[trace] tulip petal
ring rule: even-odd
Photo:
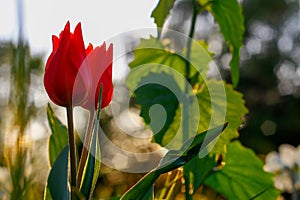
[[[92,52],[93,48],[93,46],[90,42],[88,46],[86,49],[86,55],[88,55]]]
[[[112,82],[112,46],[111,44],[108,50],[106,50],[106,45],[104,42],[100,47],[96,47],[87,57],[89,66],[91,73],[92,83],[92,87],[90,88],[88,97],[87,102],[82,106],[85,108],[90,110],[93,109],[97,109],[97,103],[98,101],[100,84],[102,84],[102,103],[101,108],[107,106],[110,102],[112,98],[113,89]]]
[[[73,106],[80,105],[84,102],[87,95],[84,79],[79,75],[78,70],[80,66],[86,55],[83,41],[81,31],[80,22],[77,26],[74,32],[74,34],[70,33],[70,24],[68,20],[63,30],[60,34],[59,39],[55,36],[52,37],[53,43],[53,51],[49,57],[47,61],[45,70],[44,81],[45,88],[51,100],[55,103],[61,106]]]

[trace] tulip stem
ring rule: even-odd
[[[76,189],[76,173],[77,169],[76,162],[76,150],[74,134],[73,117],[73,108],[68,106],[66,109],[67,109],[68,128],[68,133],[70,153],[70,162],[71,180],[71,199],[73,199],[74,189]]]
[[[185,74],[187,81],[188,79],[189,84],[191,84],[191,77],[190,73],[191,69],[191,63],[190,63],[192,47],[192,43],[194,35],[196,22],[198,14],[198,11],[197,4],[196,0],[192,0],[193,4],[193,11],[189,33],[189,37],[187,41],[186,52],[186,59]],[[187,141],[189,132],[190,132],[189,121],[189,105],[190,107],[189,88],[187,82],[185,85],[185,95],[189,98],[185,98],[183,105],[183,136],[182,138],[184,142]],[[186,166],[183,166],[183,174],[185,182],[185,196],[186,200],[192,200],[192,197],[190,193],[190,186],[191,184],[190,179],[190,175],[188,171]]]
[[[92,130],[94,118],[94,113],[95,113],[93,109],[91,109],[89,115],[88,125],[85,136],[84,141],[84,142],[80,159],[79,164],[77,176],[77,183],[79,184],[79,188],[80,187],[82,179],[82,177],[86,161],[88,156],[88,152],[90,145],[90,143],[92,135]]]

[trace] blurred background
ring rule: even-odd
[[[21,192],[28,199],[41,199],[48,171],[47,151],[46,146],[50,132],[47,124],[46,113],[46,107],[49,100],[43,86],[43,72],[46,59],[52,50],[51,35],[58,35],[67,21],[70,20],[72,27],[82,21],[84,40],[97,45],[119,34],[123,34],[122,39],[116,46],[115,51],[128,52],[136,45],[140,37],[147,37],[151,34],[155,34],[155,25],[150,15],[158,1],[143,1],[139,0],[121,1],[88,1],[84,3],[77,1],[44,1],[0,0],[0,176],[0,199],[19,199],[15,196]],[[245,18],[245,27],[244,46],[241,51],[240,74],[240,82],[237,89],[244,94],[249,113],[245,118],[245,123],[240,132],[240,139],[244,145],[251,148],[262,157],[271,151],[276,150],[282,144],[289,144],[297,147],[300,143],[300,12],[298,0],[240,0]],[[212,16],[208,13],[198,15],[195,38],[205,40],[209,45],[209,49],[215,54],[214,59],[225,80],[230,81],[229,65],[230,55],[227,47]],[[170,28],[184,33],[188,32],[192,8],[187,1],[181,0],[176,3],[165,28]],[[127,95],[127,91],[124,85],[124,79],[128,71],[127,62],[132,58],[130,54],[126,54],[115,63],[113,73],[117,97]],[[128,30],[151,28],[138,35],[125,34]],[[65,123],[64,110],[55,107],[55,111]],[[80,120],[77,124],[79,131],[84,128],[84,124]],[[121,102],[115,97],[114,104],[118,104],[122,107]]]

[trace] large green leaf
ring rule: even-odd
[[[263,171],[263,164],[261,160],[255,155],[253,151],[249,149],[244,147],[237,141],[227,145],[228,149],[225,159],[225,166],[221,169],[212,174],[205,179],[204,184],[205,184],[213,188],[218,192],[226,196],[228,200],[237,200],[235,199],[244,200],[254,199],[257,200],[276,200],[279,193],[274,187],[273,184],[272,175],[268,173]]]
[[[153,17],[155,22],[157,25],[157,27],[162,28],[164,23],[168,16],[170,11],[172,8],[176,0],[160,0],[157,5],[155,9],[153,11],[151,15],[151,17]]]
[[[211,7],[208,8],[212,13],[220,26],[220,29],[225,39],[228,43],[232,54],[232,59],[230,63],[232,75],[232,81],[235,86],[237,86],[239,79],[239,50],[242,45],[242,41],[244,32],[244,19],[242,13],[242,9],[237,0],[214,0]],[[197,0],[200,1],[202,0]]]
[[[179,104],[175,94],[166,87],[162,86],[158,84],[150,84],[152,83],[141,86],[135,92],[136,97],[136,101],[141,107],[141,111],[140,115],[144,118],[145,123],[148,124],[154,133],[154,141],[161,144],[164,134],[168,129],[173,120],[176,110]],[[165,81],[168,77],[170,83],[176,86],[177,84],[171,77],[164,73],[160,74],[155,74],[156,78],[160,78]],[[144,80],[141,80],[142,82],[147,81],[145,76]],[[178,91],[179,89],[175,89]]]
[[[207,145],[217,137],[219,136],[226,126],[222,125],[210,130],[206,131],[195,136],[185,141],[179,150],[171,150],[161,159],[159,166],[147,174],[135,185],[122,196],[121,200],[137,200],[142,199],[144,194],[146,194],[160,175],[173,170],[184,165],[201,152],[201,149],[203,149],[203,145]],[[203,141],[206,140],[206,143]]]
[[[185,59],[186,55],[185,49],[182,53],[177,53],[168,46],[163,44],[155,38],[151,36],[150,39],[142,39],[140,45],[135,48],[133,52],[135,58],[129,65],[132,70],[131,71],[127,79],[127,83],[130,88],[134,87],[141,79],[144,76],[151,72],[156,73],[166,72],[168,75],[171,70],[175,70],[178,74],[185,75],[186,61]],[[211,56],[203,42],[199,42],[192,40],[192,50],[189,61],[191,65],[190,76],[191,78],[197,74],[201,74],[202,77],[205,77],[209,62],[212,60]],[[135,77],[130,77],[133,69],[138,70],[140,74],[134,73]],[[148,68],[141,70],[136,68],[145,68],[146,65]]]
[[[68,188],[68,162],[69,150],[69,146],[66,146],[59,155],[53,165],[48,177],[47,186],[50,192],[51,196],[53,200],[69,200],[70,194],[70,192]]]
[[[186,108],[189,110],[189,116],[199,118],[199,113],[194,113],[198,110],[193,108],[197,107],[196,98],[193,99],[192,85],[188,83],[183,74],[185,73],[186,62],[183,56],[172,51],[152,37],[147,40],[142,40],[140,45],[134,50],[135,59],[130,64],[131,70],[127,78],[126,83],[131,92],[135,93],[137,103],[141,105],[141,115],[147,124],[151,127],[155,134],[154,139],[157,143],[165,145],[171,141],[178,131],[179,126],[182,120],[180,111],[181,108],[178,103],[182,106],[189,104]],[[190,60],[192,68],[190,75],[195,76],[204,77],[211,59],[210,55],[207,50],[203,47],[201,42],[193,42],[192,45],[193,52]],[[197,133],[195,126],[199,123],[191,120],[187,120],[190,122],[189,126],[189,130],[194,130],[185,134],[188,136]],[[176,112],[178,121],[169,129],[170,126],[174,120]],[[186,85],[188,85],[189,91],[186,90]],[[162,106],[165,110],[163,114],[162,110]],[[166,116],[164,121],[162,116]]]
[[[151,36],[150,39],[142,39],[140,45],[135,48],[133,52],[135,58],[129,65],[131,70],[127,79],[127,84],[130,88],[134,88],[140,81],[142,77],[147,75],[151,72],[155,73],[159,73],[163,72],[167,73],[173,69],[183,75],[185,71],[185,62],[183,58],[178,54],[168,49],[168,47],[164,45],[159,41],[155,38]],[[140,73],[134,73],[137,69]]]
[[[212,153],[220,154],[224,153],[225,145],[235,138],[239,137],[238,129],[243,121],[242,118],[248,111],[244,104],[244,101],[241,94],[233,89],[232,85],[227,84],[222,81],[212,79],[205,82],[202,87],[197,94],[198,101],[200,110],[200,117],[199,132],[203,131],[222,123],[228,122],[228,126],[224,132],[219,138],[214,148]]]
[[[63,149],[68,143],[68,134],[66,126],[64,126],[58,118],[57,118],[50,105],[48,103],[47,111],[47,115],[50,128],[52,133],[49,140],[49,150],[48,148],[49,154],[49,158],[50,164],[52,167],[56,159]]]

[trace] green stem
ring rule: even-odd
[[[93,109],[91,109],[89,115],[88,125],[85,136],[84,141],[83,147],[79,163],[78,171],[77,175],[77,179],[78,187],[80,187],[82,178],[85,165],[86,161],[87,161],[88,153],[90,145],[92,134],[92,130],[93,126],[94,118],[95,113]]]
[[[70,162],[71,180],[71,199],[74,199],[74,191],[76,188],[76,173],[77,169],[76,162],[76,148],[74,135],[73,116],[73,108],[71,107],[66,107],[67,111],[68,127],[68,133],[70,153]]]
[[[193,0],[193,12],[191,24],[190,28],[189,35],[187,42],[187,48],[185,64],[186,64],[185,73],[185,75],[189,82],[190,82],[190,70],[191,66],[190,62],[191,50],[192,42],[194,35],[196,21],[198,13],[197,4],[195,1],[196,0]]]
[[[191,52],[192,42],[194,34],[196,21],[198,13],[197,5],[197,1],[196,3],[195,0],[193,0],[193,12],[190,30],[189,35],[189,37],[187,41],[187,47],[185,65],[186,63],[185,70],[185,75],[189,83],[190,83],[191,80],[190,75],[190,70],[191,66],[190,62]],[[190,104],[189,97],[189,88],[187,83],[185,86],[185,94],[187,99],[184,100],[183,107],[183,142],[187,140],[188,139],[189,127],[189,111],[188,113],[189,107],[189,102]],[[183,168],[184,170],[183,175],[184,173],[185,185],[185,195],[187,200],[191,200],[192,198],[189,192],[190,190],[190,177],[188,173],[186,171],[184,166]]]

